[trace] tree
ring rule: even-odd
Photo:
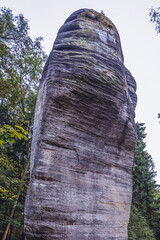
[[[28,133],[23,128],[19,126],[14,126],[18,129],[16,130],[11,127],[12,126],[6,125],[2,128],[0,128],[0,151],[1,149],[0,158],[0,163],[1,167],[0,172],[0,201],[2,202],[2,206],[6,200],[8,204],[8,200],[13,200],[14,202],[10,215],[8,219],[10,221],[6,221],[6,219],[3,215],[1,210],[1,220],[0,224],[3,229],[3,222],[4,220],[4,225],[8,222],[5,232],[3,236],[3,240],[5,240],[7,236],[9,229],[10,229],[11,221],[11,219],[14,224],[13,218],[20,194],[24,186],[23,186],[25,178],[27,173],[29,163],[29,159],[27,162],[25,169],[21,178],[20,180],[19,175],[19,169],[17,169],[17,163],[7,157],[6,153],[10,147],[13,151],[13,146],[18,138],[19,140],[23,139],[28,142],[28,137],[27,139]]]
[[[139,229],[139,224],[141,225],[134,215],[138,212],[139,216],[142,216],[141,220],[145,219],[147,226],[148,230],[149,230],[153,233],[156,240],[160,240],[160,231],[158,226],[160,225],[160,193],[156,184],[155,178],[156,174],[154,170],[154,165],[151,157],[144,148],[146,148],[146,144],[144,140],[146,136],[145,131],[145,127],[143,123],[136,123],[137,130],[137,134],[138,138],[135,156],[134,162],[133,175],[133,193],[131,218],[130,221],[132,221],[132,226],[134,221],[135,221],[134,225],[137,226],[134,230]],[[145,239],[144,237],[139,239]],[[131,227],[131,222],[130,225]],[[133,227],[132,230],[133,232]]]
[[[0,86],[2,90],[0,94],[0,99],[1,101],[0,106],[1,112],[7,111],[8,115],[11,115],[12,122],[14,121],[20,125],[31,125],[33,121],[34,109],[38,88],[39,82],[43,68],[43,64],[46,59],[46,55],[43,51],[41,44],[42,39],[41,37],[37,38],[33,41],[29,35],[29,30],[28,21],[24,18],[22,14],[14,17],[11,10],[5,8],[1,8],[0,13]]]
[[[130,221],[128,227],[128,232],[129,232],[128,236],[128,240],[139,240],[137,239],[144,240],[156,240],[155,236],[154,238],[154,233],[152,231],[149,227],[146,220],[139,212],[137,208],[133,205],[132,206],[131,210]]]
[[[32,40],[29,35],[29,29],[28,22],[21,13],[19,16],[13,16],[12,11],[6,8],[1,8],[0,11],[0,86],[1,90],[0,95],[0,158],[0,232],[0,238],[11,240],[18,240],[23,238],[23,213],[25,196],[29,177],[29,173],[28,169],[29,163],[30,144],[32,135],[31,130],[33,122],[35,104],[38,90],[39,83],[44,63],[46,59],[46,55],[43,50],[41,43],[43,38],[39,37],[34,40]],[[29,132],[29,139],[27,142],[27,133]]]
[[[155,28],[157,32],[157,34],[160,33],[160,7],[156,8],[152,8],[154,7],[150,8],[149,14],[150,18],[150,21],[153,23],[155,23]],[[158,118],[160,118],[160,113],[158,113]]]
[[[155,23],[156,27],[155,28],[158,34],[159,32],[160,34],[160,7],[154,9],[153,7],[152,7],[149,12],[150,20],[151,22]]]

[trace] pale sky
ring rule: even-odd
[[[160,33],[158,36],[156,33],[154,24],[150,23],[149,18],[149,8],[153,6],[156,7],[160,6],[160,0],[80,0],[0,0],[0,7],[9,7],[15,16],[21,13],[29,20],[30,32],[31,37],[34,38],[40,36],[44,38],[43,44],[45,52],[49,54],[51,50],[58,31],[61,26],[69,15],[76,10],[83,8],[90,8],[99,11],[103,10],[106,16],[109,17],[116,26],[120,35],[123,52],[126,66],[131,72],[137,83],[137,89],[138,101],[136,111],[136,121],[146,123],[146,130],[147,136],[146,140],[148,153],[151,154],[157,173],[157,183],[160,183],[160,121],[157,117],[158,112],[160,112],[160,68],[159,64],[160,54]]]

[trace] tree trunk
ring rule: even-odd
[[[18,201],[20,194],[21,194],[22,186],[20,186],[18,193],[13,206],[11,211],[10,218],[11,219],[13,219],[14,214]],[[25,178],[28,170],[30,161],[30,157],[28,155],[28,159],[22,176],[21,181],[24,181]],[[8,224],[5,230],[2,240],[6,240],[6,238],[8,234],[10,227],[11,223],[8,223]]]

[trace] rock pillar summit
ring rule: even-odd
[[[53,239],[62,240],[127,240],[127,227],[129,219],[132,194],[132,171],[136,140],[136,134],[134,120],[134,111],[136,104],[136,83],[130,72],[124,66],[120,40],[116,27],[107,17],[93,10],[87,9],[82,9],[71,14],[59,31],[52,50],[45,66],[40,84],[39,92],[36,106],[31,154],[30,170],[31,174],[25,205],[25,232],[27,240],[49,240]]]

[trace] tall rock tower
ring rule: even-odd
[[[134,109],[136,105],[136,82],[124,65],[119,35],[115,26],[107,17],[91,9],[82,9],[71,14],[59,31],[52,50],[44,69],[38,96],[35,113],[34,130],[31,153],[31,174],[25,207],[25,231],[27,240],[50,240],[54,239],[61,240],[128,240],[127,227],[129,219],[132,194],[132,171],[136,140],[136,134],[134,120]]]

